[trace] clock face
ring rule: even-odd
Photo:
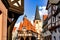
[[[24,0],[8,0],[8,2],[10,6],[9,10],[10,8],[10,10],[15,12],[22,13],[24,10]]]

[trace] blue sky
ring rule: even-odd
[[[21,16],[19,18],[16,23],[16,24],[20,23],[21,20],[22,22],[23,16],[26,15],[28,16],[26,17],[30,20],[33,20],[35,15],[36,6],[38,5],[40,9],[42,9],[42,7],[45,7],[47,3],[47,0],[24,0],[24,15]],[[39,10],[41,11],[43,10]]]

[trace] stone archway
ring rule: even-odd
[[[31,40],[36,40],[36,37],[32,36]]]
[[[20,40],[24,40],[24,38],[22,36]]]
[[[29,37],[26,37],[26,40],[29,40]]]

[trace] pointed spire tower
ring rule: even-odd
[[[34,21],[34,25],[36,29],[37,32],[40,33],[42,25],[42,22],[40,18],[38,6],[36,6],[36,11]]]
[[[24,17],[27,17],[25,14]]]
[[[38,6],[36,6],[36,8],[35,19],[33,20],[42,20],[40,18]]]
[[[27,18],[26,14],[25,16],[24,14],[23,20]]]

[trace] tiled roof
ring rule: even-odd
[[[42,20],[40,18],[38,6],[36,6],[36,8],[35,19],[33,20]]]
[[[43,15],[43,20],[46,20],[48,16],[49,15]]]
[[[30,21],[26,18],[25,17],[22,23],[21,21],[19,28],[17,29],[21,31],[23,26],[24,28],[25,26],[26,30],[30,30],[34,32],[36,32],[35,28]]]

